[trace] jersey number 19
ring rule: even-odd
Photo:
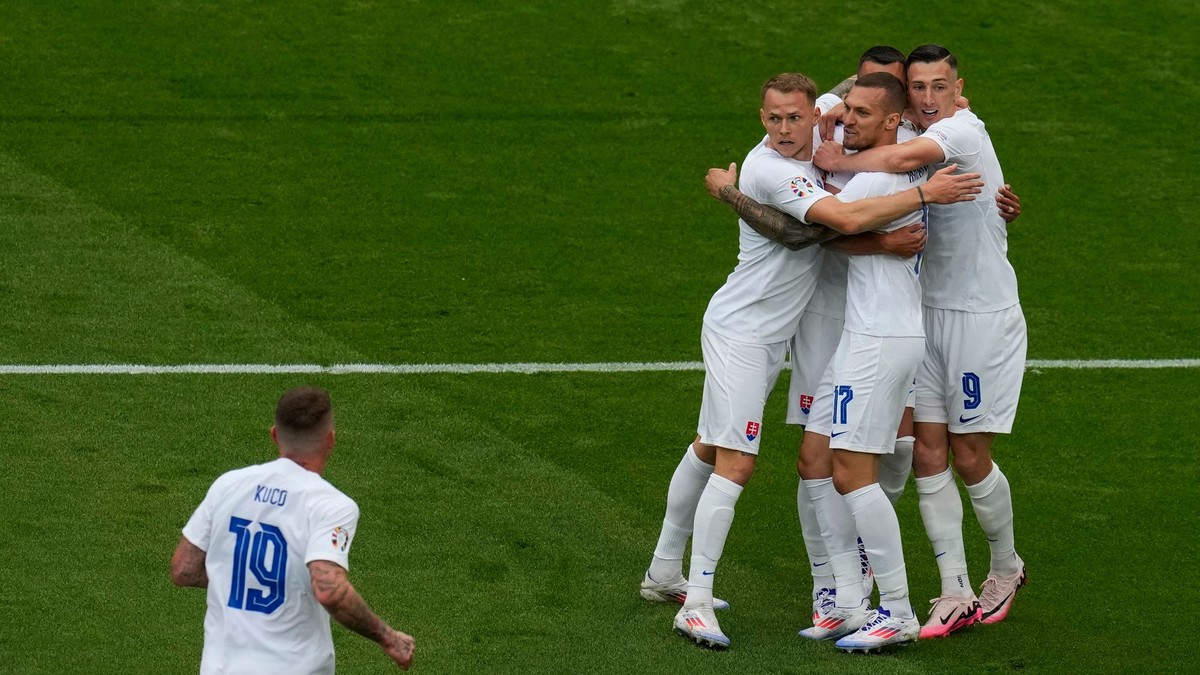
[[[236,517],[231,517],[229,529],[236,537],[234,552],[232,584],[228,604],[232,608],[271,614],[285,603],[287,543],[281,530],[276,526],[260,522],[261,530],[252,534],[248,528],[252,521]],[[258,583],[268,590],[246,589],[247,571],[253,574]]]

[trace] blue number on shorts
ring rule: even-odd
[[[228,607],[271,614],[285,602],[287,544],[282,532],[278,527],[264,523],[260,524],[261,530],[251,536],[249,526],[252,521],[232,516],[229,530],[235,534],[233,577]],[[255,589],[246,590],[246,570],[252,573],[259,584],[267,588],[267,592]]]
[[[833,424],[847,424],[847,413],[848,405],[853,398],[853,393],[850,385],[834,386]],[[841,421],[839,423],[839,416]]]
[[[974,372],[963,372],[962,383],[963,392],[967,397],[964,401],[964,409],[971,410],[978,408],[982,400],[981,393],[981,385],[979,377]]]

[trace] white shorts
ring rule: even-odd
[[[773,389],[783,364],[787,343],[757,344],[734,341],[717,334],[705,326],[701,333],[702,350],[705,367],[705,381],[699,421],[697,431],[703,443],[757,455],[761,437],[763,413],[768,396]]]
[[[1010,433],[1014,421],[1024,374],[1027,344],[1026,324],[1020,305],[996,312],[976,313],[924,307],[924,322],[927,339],[925,357],[918,374],[917,396],[914,422],[947,424],[951,433]]]
[[[802,314],[796,333],[789,342],[792,372],[790,379],[786,422],[790,424],[807,425],[811,408],[815,400],[819,385],[828,365],[836,351],[844,326],[844,320],[806,311]]]
[[[913,381],[924,352],[924,339],[920,337],[875,337],[844,331],[842,339],[822,381],[806,430],[830,437],[830,447],[877,454],[891,454],[894,450],[897,431]]]

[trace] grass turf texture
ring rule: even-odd
[[[756,88],[770,73],[796,69],[832,86],[869,44],[941,41],[959,54],[971,102],[985,121],[1026,212],[1010,232],[1034,358],[1195,358],[1197,268],[1195,138],[1177,125],[1193,108],[1196,6],[1186,3],[947,4],[867,20],[874,5],[820,21],[787,3],[704,9],[672,3],[422,4],[75,3],[65,6],[13,1],[0,6],[5,77],[0,82],[0,300],[0,352],[5,363],[422,362],[697,360],[700,315],[735,260],[733,218],[702,193],[703,170],[739,160],[758,139]],[[1194,607],[1197,528],[1186,506],[1196,491],[1195,371],[1030,374],[1016,432],[997,452],[1015,490],[1019,549],[1030,563],[1031,583],[1006,623],[878,659],[847,658],[793,637],[804,624],[807,578],[794,516],[793,433],[781,429],[782,399],[769,412],[761,470],[740,504],[717,589],[737,604],[723,624],[735,642],[729,655],[701,653],[669,633],[671,609],[644,605],[633,591],[656,537],[666,482],[695,424],[700,374],[317,378],[335,393],[343,446],[328,476],[360,502],[364,515],[353,577],[371,603],[418,639],[418,668],[428,672],[629,670],[771,672],[809,666],[836,671],[1151,669],[1195,659],[1195,645],[1166,635],[1196,627],[1189,613],[1167,627],[1145,607]],[[0,565],[13,584],[0,598],[0,659],[11,672],[187,672],[199,661],[201,594],[171,588],[165,568],[179,528],[218,472],[270,456],[264,432],[274,398],[298,377],[4,377],[0,490],[7,538]],[[937,590],[911,490],[900,507],[914,601]],[[337,628],[340,664],[353,673],[387,668],[374,646]],[[976,585],[988,555],[968,511],[968,552]]]

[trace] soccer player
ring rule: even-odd
[[[797,507],[813,580],[813,626],[800,632],[802,636],[819,640],[840,638],[859,629],[867,617],[856,611],[865,595],[870,595],[870,576],[863,578],[867,563],[859,556],[858,540],[850,514],[833,484],[833,457],[828,435],[805,432],[802,437],[797,462]],[[826,250],[816,290],[804,312],[790,346],[793,373],[789,385],[787,423],[808,426],[810,412],[825,371],[841,339],[844,325],[849,254],[859,252],[863,246],[860,237],[841,237],[825,244]],[[903,491],[911,468],[913,442],[911,408],[905,407],[893,451],[880,458],[879,483],[894,506]],[[856,78],[882,72],[905,81],[904,54],[890,46],[875,46],[865,51],[860,58]],[[837,194],[854,176],[850,172],[824,173],[825,189]],[[836,110],[840,121],[845,107],[841,99],[827,94],[817,101],[824,111]],[[898,140],[916,138],[916,131],[902,120],[897,130]],[[840,143],[844,128],[839,123],[832,138]],[[916,222],[912,228],[924,238],[924,222]],[[837,610],[839,588],[842,610]],[[829,543],[838,554],[831,554]]]
[[[652,600],[685,602],[673,621],[676,631],[704,646],[726,649],[731,641],[721,631],[714,613],[713,580],[733,518],[735,504],[752,474],[762,432],[762,410],[780,371],[787,342],[813,289],[821,248],[791,250],[758,234],[743,222],[740,226],[738,265],[713,297],[704,318],[701,340],[706,372],[697,438],[687,449],[672,478],[668,492],[667,509],[656,550],[641,587],[642,596]],[[839,202],[819,187],[811,163],[816,92],[812,81],[800,74],[784,74],[771,78],[761,89],[760,119],[768,135],[747,156],[742,184],[747,194],[794,217],[838,227],[842,231],[868,230],[920,208],[923,201],[917,190],[852,202]],[[980,184],[970,175],[952,176],[949,169],[938,174],[926,194],[929,198],[947,202],[974,198]],[[837,235],[825,227],[813,226],[801,235],[813,244]],[[693,539],[690,582],[682,576],[682,556],[690,534]]]
[[[835,639],[860,628],[833,611],[839,575],[843,586],[842,602],[855,609],[870,589],[870,577],[863,578],[865,565],[854,548],[845,549],[833,564],[824,537],[848,535],[851,542],[857,542],[848,511],[833,485],[833,461],[828,437],[814,434],[803,436],[797,463],[798,475],[797,506],[813,579],[813,627],[800,632],[811,639]],[[907,257],[917,254],[925,242],[923,222],[881,236],[873,232],[827,241],[817,287],[801,318],[790,344],[793,371],[790,383],[787,423],[806,425],[816,390],[842,336],[846,299],[847,255],[887,252]],[[879,482],[893,504],[903,490],[911,464],[911,413],[906,408],[895,453],[882,457]],[[764,236],[790,246],[796,231],[803,232],[806,225],[772,209],[758,208],[739,211],[747,223]],[[904,77],[904,55],[892,47],[879,46],[868,49],[860,58],[857,78],[877,71]],[[710,195],[732,205],[755,202],[733,188],[734,172],[714,168],[705,179]],[[823,112],[836,107],[840,121],[843,95],[856,78],[850,78],[816,102]],[[852,173],[823,174],[826,189],[835,193],[851,179]],[[917,134],[905,123],[897,131],[905,140]],[[900,234],[902,247],[877,245]]]
[[[387,655],[405,671],[412,665],[414,640],[376,617],[348,579],[348,557],[360,514],[355,502],[320,477],[336,443],[331,401],[325,389],[302,386],[284,393],[277,404],[271,435],[281,455],[274,461],[231,471],[218,478],[184,528],[170,567],[175,585],[208,588],[201,673],[334,673],[335,662],[329,615],[356,632],[378,643]]]
[[[977,621],[996,623],[1006,617],[1017,591],[1026,583],[1025,565],[1015,549],[1010,483],[992,459],[991,446],[996,434],[1009,432],[1015,417],[1026,357],[1026,326],[1018,298],[1015,272],[1007,259],[1006,229],[1000,206],[986,199],[969,205],[932,206],[923,277],[924,324],[927,336],[926,354],[917,379],[914,466],[922,516],[942,578],[941,596],[935,600],[921,637],[941,637]],[[983,123],[972,111],[956,109],[954,102],[963,89],[955,56],[941,45],[927,44],[912,50],[907,59],[910,114],[924,133],[918,140],[844,156],[834,144],[823,145],[816,162],[828,170],[908,171],[929,164],[957,163],[965,170],[980,172],[992,191],[1003,185],[1003,173]],[[976,601],[968,579],[962,532],[962,503],[949,465],[952,452],[954,471],[962,479],[991,550],[991,568]]]

